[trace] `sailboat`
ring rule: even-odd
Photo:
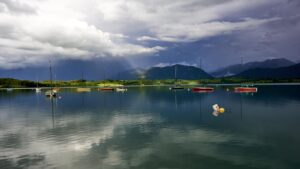
[[[249,85],[243,86],[242,87],[242,83],[240,87],[236,87],[234,88],[234,92],[239,93],[254,93],[258,91],[258,88],[257,87],[253,87],[253,84],[252,87],[247,86]],[[241,57],[241,65],[243,65],[243,57]]]
[[[198,86],[200,87],[193,87],[192,90],[194,92],[201,93],[205,93],[214,92],[214,88],[212,87]],[[200,57],[200,68],[202,71],[202,62]]]
[[[91,92],[91,88],[85,87],[80,87],[76,89],[78,93],[79,92]],[[82,81],[84,81],[83,72],[82,70]],[[85,81],[85,85],[86,87],[86,83]]]
[[[46,97],[55,98],[57,95],[57,91],[53,90],[52,77],[52,72],[51,61],[49,61],[50,67],[49,65],[50,75],[50,90],[46,91],[45,94]]]
[[[37,87],[35,89],[36,93],[40,93],[41,92],[41,88],[39,88],[39,81],[37,81]]]
[[[125,88],[123,81],[121,79],[121,85],[114,90],[117,92],[122,92],[123,93],[127,91],[129,89]],[[119,79],[118,77],[119,81],[120,79],[120,71],[118,74]]]
[[[175,65],[174,71],[175,81],[175,85],[169,88],[171,90],[181,90],[185,88],[177,84],[177,65]]]

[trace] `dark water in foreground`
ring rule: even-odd
[[[201,94],[184,91],[170,91],[166,88],[130,88],[127,93],[94,92],[86,93],[77,93],[67,90],[59,94],[63,98],[52,101],[32,91],[14,92],[0,92],[0,169],[43,168],[74,169],[121,169],[126,168],[151,169],[161,168],[192,169],[206,168],[211,169],[233,169],[237,168],[248,169],[259,169],[263,168],[278,169],[300,169],[300,86],[261,86],[258,93],[253,94],[240,94],[228,92],[219,87],[214,93]],[[217,117],[213,116],[211,105],[217,103],[226,109],[225,113]]]

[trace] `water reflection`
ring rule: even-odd
[[[0,99],[0,168],[121,168],[240,168],[295,168],[299,166],[298,158],[300,154],[300,137],[298,133],[300,116],[298,112],[300,105],[300,99],[289,92],[295,92],[294,88],[285,88],[286,93],[279,96],[273,93],[284,89],[270,90],[267,86],[262,94],[258,93],[250,95],[231,93],[221,90],[217,90],[213,93],[194,93],[186,91],[170,91],[166,88],[134,88],[124,93],[104,93],[100,92],[76,93],[67,90],[61,92],[62,99],[49,99],[33,92],[1,94]],[[211,113],[214,102],[226,107],[226,113],[216,119]],[[277,104],[282,101],[279,109]]]

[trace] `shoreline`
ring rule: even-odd
[[[211,83],[209,84],[205,84],[205,86],[211,86],[215,87],[222,86],[239,86],[243,85],[256,86],[297,86],[299,85],[300,87],[300,83],[251,83],[247,84],[243,83],[227,83],[229,84],[223,83]],[[53,88],[67,89],[86,88],[93,88],[91,89],[103,88],[103,86],[57,86]],[[142,87],[169,87],[174,85],[161,84],[163,85],[124,85],[123,87],[129,88]],[[0,90],[7,90],[11,89],[18,90],[34,90],[38,87],[14,87],[10,88],[0,88]],[[185,87],[183,86],[190,87],[201,86],[204,84],[180,84],[178,85]],[[39,87],[41,89],[49,89],[52,87]],[[115,88],[119,87],[121,86],[105,86]]]

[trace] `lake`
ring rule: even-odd
[[[37,93],[27,90],[0,92],[0,169],[7,169],[39,168],[60,169],[154,169],[158,168],[165,169],[197,169],[201,168],[216,169],[233,169],[237,168],[248,169],[300,169],[300,86],[293,86],[259,86],[257,93],[242,94],[226,91],[226,87],[217,87],[214,93],[194,93],[188,90],[176,91],[171,91],[166,87],[157,87],[131,88],[124,93],[94,91],[86,93],[78,93],[70,89],[65,89],[59,93],[60,98],[54,99],[46,98],[43,93]],[[216,103],[225,108],[225,112],[216,116],[213,113],[212,105]]]

